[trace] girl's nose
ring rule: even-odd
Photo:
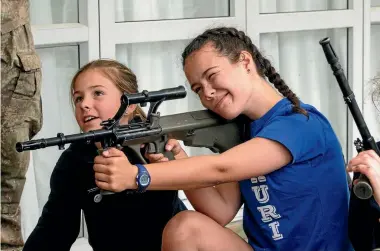
[[[213,99],[215,95],[215,89],[208,87],[207,86],[204,90],[204,93],[205,99],[209,101]]]
[[[92,103],[90,99],[88,98],[83,98],[82,102],[81,103],[81,108],[86,111],[89,111],[91,109],[92,105]]]

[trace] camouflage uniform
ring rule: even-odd
[[[29,4],[27,0],[2,0],[1,5],[1,250],[21,250],[23,243],[20,224],[20,213],[19,204],[25,181],[25,176],[29,162],[29,152],[18,153],[15,149],[16,142],[29,140],[41,129],[42,123],[42,111],[40,94],[41,82],[41,65],[40,60],[35,50],[29,20]]]

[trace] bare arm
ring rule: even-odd
[[[219,155],[209,155],[192,157],[150,164],[145,165],[151,177],[151,182],[148,188],[150,190],[189,190],[216,186],[221,184],[234,182],[260,176],[274,171],[288,164],[292,159],[290,152],[282,144],[268,139],[260,138],[254,138],[227,151]],[[136,189],[137,167],[130,164],[124,153],[114,147],[106,151],[103,151],[101,156],[96,156],[94,166],[96,183],[99,188],[111,191],[118,192],[128,189]],[[229,190],[228,184],[226,184],[213,190],[209,188],[191,192],[190,197],[196,208],[200,211],[210,216],[220,224],[223,225],[235,216],[240,198],[237,194],[238,189]],[[221,209],[228,209],[229,209],[222,214]]]
[[[224,226],[233,220],[241,205],[241,202],[239,185],[237,182],[233,182],[210,187],[188,190],[184,191],[187,198],[194,208],[197,211],[209,216],[221,225]],[[176,159],[189,158],[177,140],[170,139],[166,145],[167,149],[171,151]],[[162,154],[144,154],[150,163],[166,162],[169,160]]]
[[[287,149],[279,143],[271,140],[260,138],[255,138],[245,143],[235,147],[220,155],[191,157],[163,163],[151,164],[146,166],[152,177],[152,182],[149,189],[158,189],[163,185],[162,189],[171,189],[175,188],[180,189],[193,189],[184,191],[187,197],[195,209],[207,215],[223,226],[229,223],[235,216],[241,205],[241,200],[239,186],[237,181],[266,174],[278,169],[287,164],[291,161],[291,155]],[[165,183],[164,179],[168,179],[168,187]]]
[[[222,184],[214,187],[202,188],[184,191],[188,199],[196,211],[198,211],[208,216],[223,226],[231,222],[237,213],[241,205],[241,199],[239,186],[240,185],[236,182]]]
[[[235,216],[240,204],[240,196],[236,182],[272,172],[288,164],[292,159],[290,152],[281,144],[272,140],[261,138],[254,138],[227,151],[219,155],[213,155],[199,156],[154,163],[145,165],[151,177],[151,182],[148,188],[150,190],[187,190],[198,189],[187,194],[197,210],[206,214],[222,225],[226,224]],[[95,158],[94,166],[96,183],[99,188],[111,191],[119,192],[128,189],[136,189],[137,167],[130,164],[124,153],[115,148],[111,148]],[[218,189],[209,187],[218,186]],[[233,183],[234,181],[235,185],[224,183]],[[220,210],[226,209],[224,213]]]
[[[254,138],[227,151],[222,154],[218,155],[199,156],[159,163],[148,164],[146,165],[151,177],[151,182],[148,188],[150,190],[186,190],[198,188],[202,188],[242,180],[267,174],[276,170],[288,164],[292,159],[290,152],[281,144],[275,141],[262,138]],[[136,189],[137,167],[130,164],[123,152],[115,148],[111,148],[95,158],[94,165],[95,177],[97,186],[102,189],[118,192],[128,189]]]
[[[262,138],[254,138],[227,151],[219,155],[209,155],[192,157],[161,163],[148,164],[146,166],[151,176],[151,183],[148,189],[153,190],[184,190],[205,187],[242,180],[267,174],[276,170],[288,164],[292,159],[290,152],[280,143],[270,140]],[[136,188],[135,178],[137,173],[137,168],[134,168],[134,173],[128,175],[128,183],[131,188]]]

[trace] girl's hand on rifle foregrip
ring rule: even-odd
[[[181,159],[186,158],[188,157],[186,153],[182,148],[178,141],[174,139],[169,139],[165,147],[166,152],[167,151],[171,151],[173,154],[175,159]],[[163,162],[170,160],[161,153],[157,154],[150,154],[146,152],[144,156],[148,159],[150,163]],[[141,146],[144,147],[144,145]]]
[[[348,163],[347,171],[359,172],[367,176],[370,182],[374,192],[374,198],[380,206],[380,157],[372,150],[371,150],[361,152],[354,158]]]
[[[137,173],[137,167],[131,164],[128,159],[123,152],[115,148],[110,148],[102,152],[102,154],[95,157],[94,164],[93,168],[95,172],[95,181],[97,186],[101,189],[115,192],[119,192],[123,191],[127,189],[136,189],[137,187],[135,179],[130,179],[130,177],[136,177]]]

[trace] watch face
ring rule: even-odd
[[[140,184],[143,186],[145,186],[149,184],[150,180],[150,179],[149,175],[148,175],[144,173],[144,174],[141,175],[140,180]]]

